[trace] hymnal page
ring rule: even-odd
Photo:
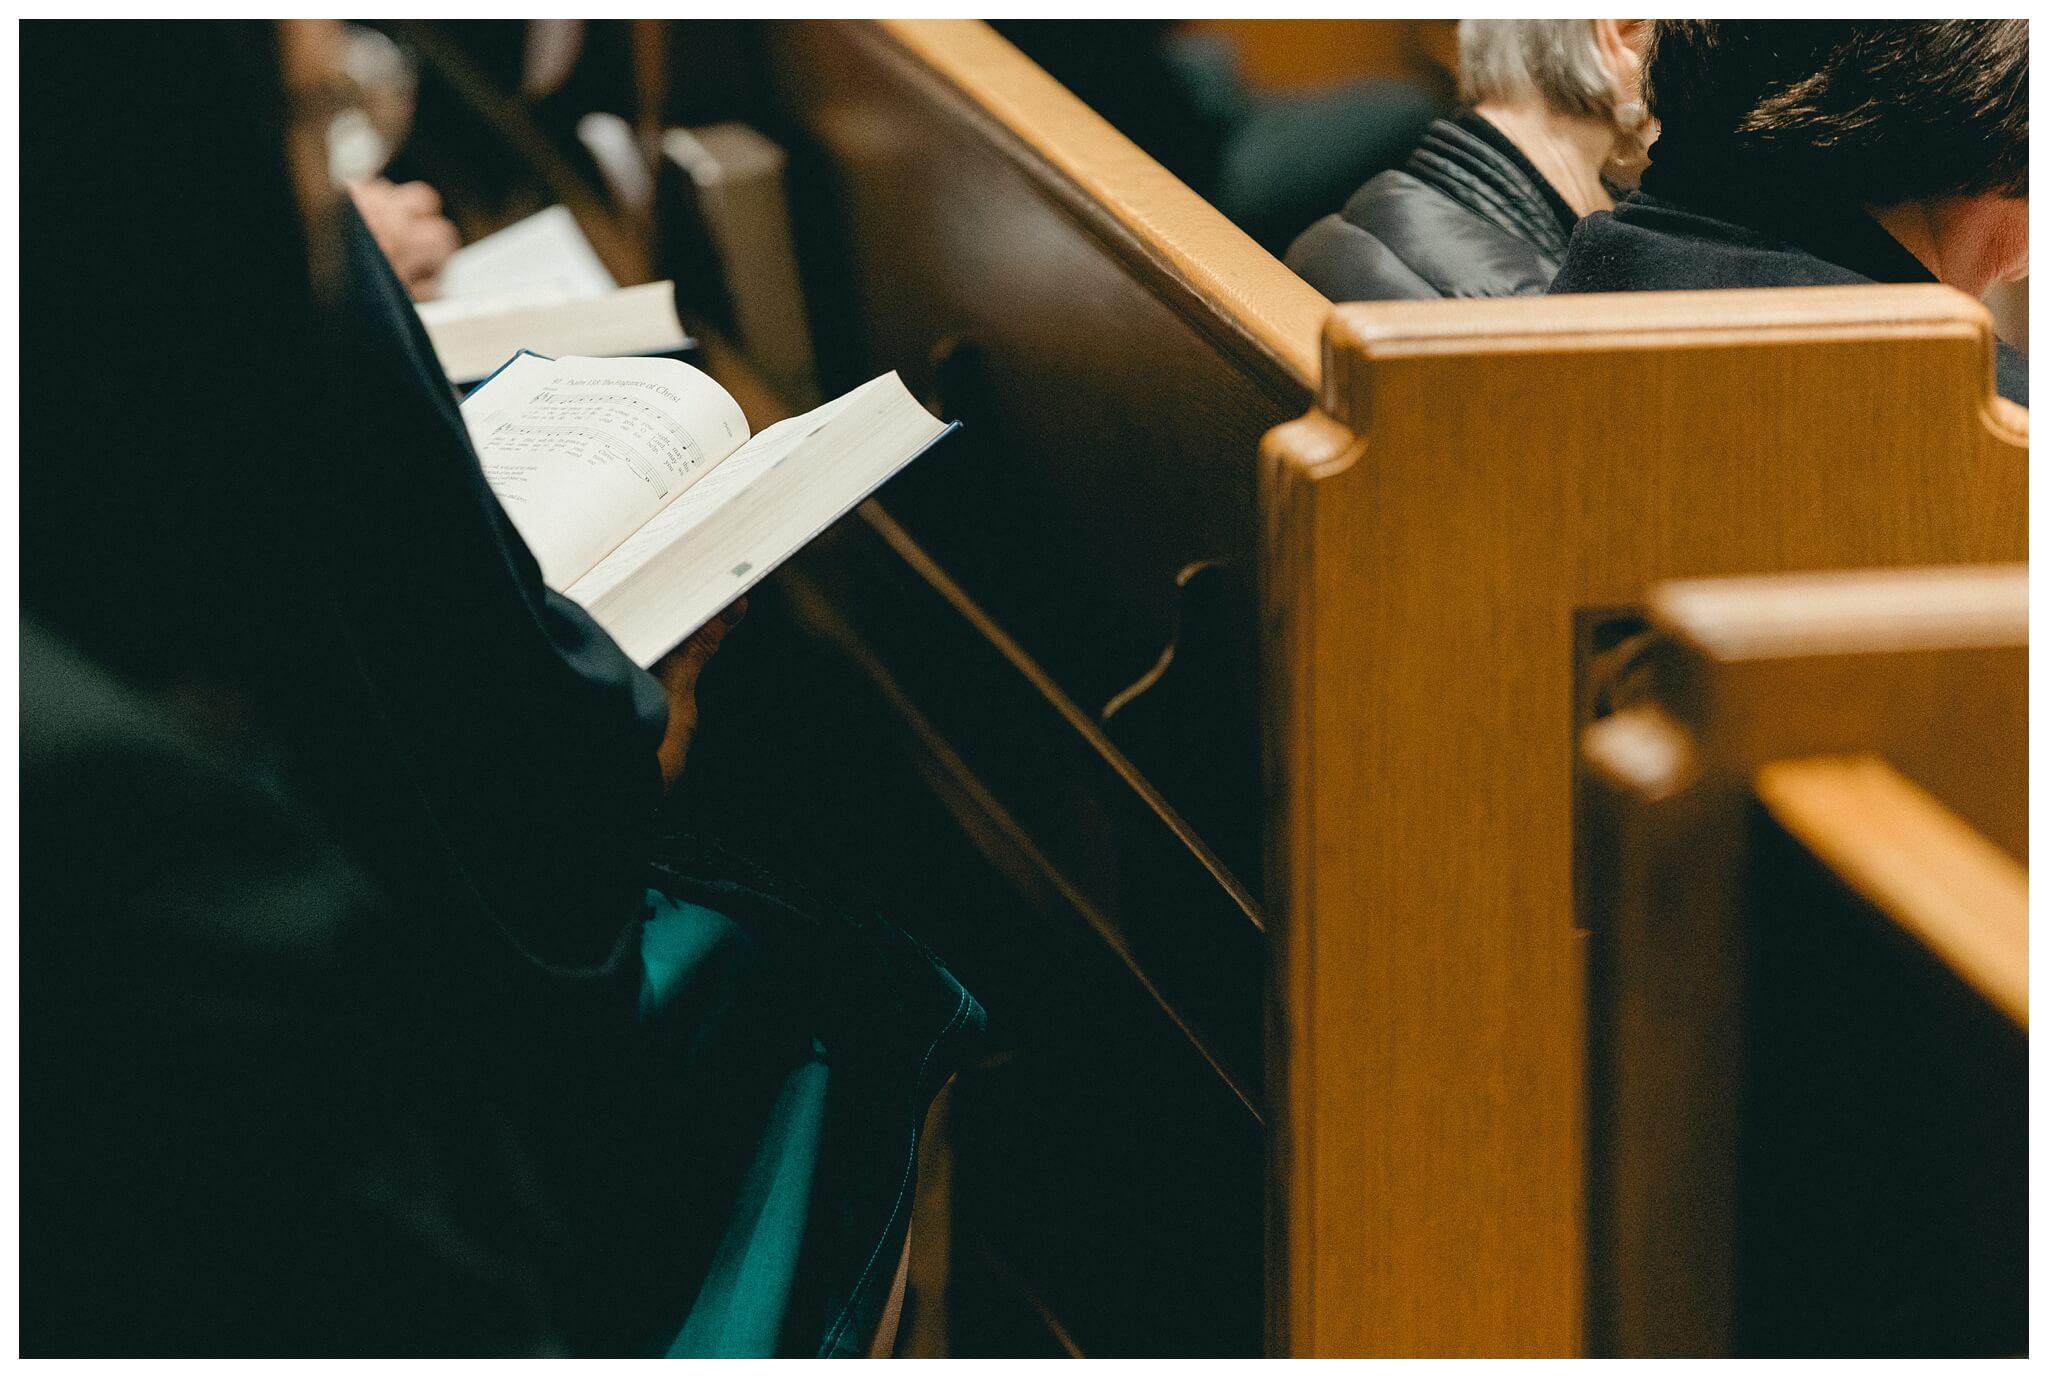
[[[744,445],[564,592],[584,607],[639,665],[650,665],[857,504],[950,428],[930,415],[891,372],[811,412],[769,428]]]
[[[463,247],[450,256],[436,282],[440,298],[451,306],[459,302],[470,315],[598,298],[618,287],[567,208],[557,204]]]
[[[813,432],[851,398],[859,394],[857,390],[807,413],[772,425],[718,465],[564,591],[587,609],[629,578],[661,550],[681,538],[745,489],[766,468],[771,467],[798,441]]]
[[[568,358],[553,360],[522,353],[469,396],[461,409],[487,480],[535,556],[548,586],[565,591],[747,440],[748,426],[738,404],[703,372],[673,360]]]

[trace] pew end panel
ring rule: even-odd
[[[1584,934],[1574,921],[1574,744],[1593,693],[1587,622],[1639,627],[1641,591],[1663,578],[2025,558],[2026,414],[1994,402],[1989,318],[1959,293],[1933,286],[1342,305],[1330,316],[1317,412],[1267,437],[1263,485],[1272,1033],[1267,1074],[1275,1125],[1270,1348],[1293,1354],[1571,1354],[1584,1347]]]
[[[1649,601],[1655,628],[1637,698],[1586,730],[1587,917],[1593,929],[1589,1315],[1599,1351],[1631,1355],[2016,1353],[2026,1349],[2026,574],[2023,565],[1689,581],[1655,589]]]

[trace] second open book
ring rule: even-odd
[[[675,360],[560,358],[521,353],[468,396],[461,408],[488,481],[536,557],[547,584],[580,604],[641,666],[651,665],[953,428],[924,411],[893,372],[752,436],[738,403],[702,371]]]

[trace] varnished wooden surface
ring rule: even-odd
[[[981,23],[771,24],[766,40],[797,186],[813,192],[806,263],[828,390],[892,367],[941,415],[964,422],[963,432],[892,484],[875,505],[879,572],[891,551],[940,598],[920,601],[956,611],[1011,669],[1002,687],[956,657],[957,643],[891,591],[903,582],[851,574],[840,581],[843,618],[929,721],[953,721],[946,746],[981,793],[994,792],[1030,854],[1054,862],[1058,880],[1116,929],[1126,950],[1161,954],[1141,964],[1192,1026],[1216,1022],[1187,984],[1218,986],[1186,946],[1159,942],[1177,924],[1193,935],[1219,924],[1255,942],[1261,851],[1253,569],[1256,436],[1305,403],[1322,300]],[[946,701],[1013,692],[1048,721],[1070,723],[1081,769],[1061,774],[1048,764],[1069,755]],[[1255,1021],[1199,1039],[1207,1047],[1256,1048]],[[1181,860],[1149,862],[1154,834],[1180,838]],[[1216,1053],[1244,1089],[1246,1056]],[[1176,878],[1210,873],[1199,894]],[[1226,987],[1257,976],[1239,963]]]
[[[1656,588],[1648,601],[1654,618],[1719,662],[1749,661],[1789,655],[1864,655],[1884,652],[1949,651],[1972,646],[2009,647],[2025,643],[2028,623],[2028,590],[2023,566],[1952,566],[1672,581]]]
[[[2024,1347],[2023,1254],[2026,956],[2024,837],[2026,824],[2025,571],[2014,566],[1683,581],[1649,595],[1656,630],[1630,703],[1588,729],[1584,909],[1594,934],[1590,1199],[1593,1343],[1600,1352],[1632,1355],[1978,1353]]]
[[[1130,233],[1140,253],[1160,258],[1175,277],[1198,296],[1218,322],[1242,331],[1304,386],[1313,387],[1318,367],[1317,337],[1329,302],[1224,217],[982,22],[969,20],[886,21],[890,34],[1071,181],[1091,211],[1099,208]]]
[[[945,450],[892,485],[883,506],[1078,707],[1100,719],[1121,700],[1110,734],[1188,819],[1211,838],[1249,887],[1258,873],[1255,465],[1258,436],[1307,404],[1316,369],[1316,332],[1327,303],[980,23],[771,25],[770,60],[790,126],[793,189],[816,197],[798,216],[827,392],[893,367],[925,401],[966,428]],[[1186,573],[1210,569],[1192,627]],[[1189,630],[1198,654],[1172,656]]]
[[[2025,567],[1991,565],[1851,571],[1673,581],[1651,591],[1647,610],[1658,625],[1717,665],[1741,697],[1723,690],[1715,727],[1736,759],[1754,764],[1793,756],[1875,752],[2023,866],[2027,860],[2028,775],[2023,751],[2027,720],[2027,677],[2016,672],[2028,635]]]
[[[1583,934],[1575,927],[1572,867],[1576,616],[1633,604],[1660,578],[2025,558],[2025,416],[1992,404],[1990,332],[1982,308],[1939,286],[1340,306],[1330,319],[1318,413],[1268,436],[1265,504],[1274,975],[1269,1083],[1278,1122],[1274,1347],[1298,1354],[1571,1354],[1583,1346]]]
[[[1779,823],[1843,880],[2022,1028],[2027,1027],[2028,989],[2027,875],[2025,869],[1930,795],[1877,757],[1776,761],[1759,769],[1756,793]]]

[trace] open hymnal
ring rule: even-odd
[[[893,372],[752,436],[739,406],[715,381],[689,364],[663,359],[546,358],[522,352],[468,396],[461,408],[488,481],[535,556],[547,584],[580,604],[640,665],[651,665],[953,428],[929,415]]]
[[[455,251],[437,279],[438,298],[418,305],[418,312],[449,381],[468,384],[485,377],[516,350],[526,349],[548,355],[666,355],[685,349],[691,343],[677,316],[673,284],[664,281],[619,289],[567,208],[556,205]]]
[[[472,383],[490,375],[507,357],[522,349],[550,356],[654,356],[675,354],[692,344],[678,317],[673,283],[661,281],[616,290],[596,299],[473,315],[445,310],[462,303],[422,302],[417,309],[445,373],[452,383]]]

